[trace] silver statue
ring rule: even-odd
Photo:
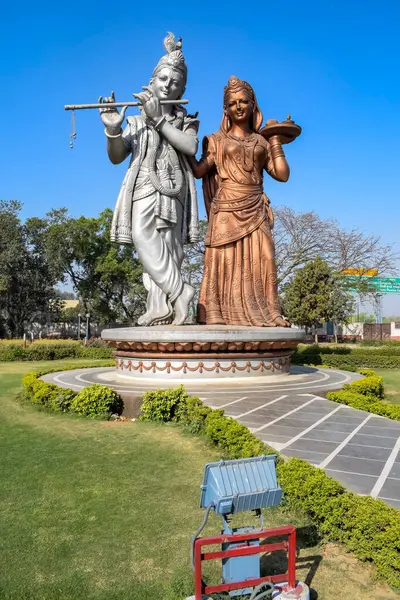
[[[181,48],[181,41],[176,42],[172,33],[163,42],[168,53],[158,62],[148,86],[143,87],[143,92],[135,95],[141,103],[141,115],[127,118],[127,127],[122,131],[121,126],[124,121],[126,106],[120,112],[105,105],[115,102],[114,93],[108,98],[98,100],[106,106],[100,108],[101,119],[105,126],[108,156],[113,164],[119,164],[131,155],[129,167],[122,184],[115,208],[111,232],[112,240],[120,243],[134,245],[144,269],[143,282],[148,292],[146,312],[137,322],[143,326],[172,323],[181,326],[187,318],[189,304],[194,294],[193,288],[182,280],[183,243],[197,241],[199,236],[197,198],[193,175],[186,156],[195,156],[198,146],[197,134],[199,122],[178,104],[160,104],[160,101],[181,99],[185,89],[187,77],[187,68]]]

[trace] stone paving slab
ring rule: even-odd
[[[375,448],[387,448],[392,449],[397,438],[391,438],[387,437],[383,438],[381,436],[368,434],[356,434],[353,439],[352,442],[361,446],[369,446]]]
[[[386,498],[380,497],[385,503],[391,506],[400,510],[400,502],[399,500],[395,500],[390,498]]]
[[[212,382],[191,381],[186,387],[190,394],[199,396],[205,403],[214,408],[223,408],[226,414],[249,426],[259,438],[284,455],[299,457],[320,468],[325,469],[326,473],[354,492],[380,498],[389,505],[400,509],[400,423],[326,400],[323,395],[329,390],[341,388],[343,384],[360,377],[355,374],[331,370],[299,367],[295,367],[292,374],[280,382],[257,381],[227,382],[222,386]],[[130,398],[139,396],[149,389],[154,389],[161,384],[148,381],[135,384],[130,381],[117,379],[114,369],[95,368],[49,374],[42,378],[47,381],[78,390],[93,383],[106,383],[123,394],[128,412]],[[177,383],[169,382],[165,387],[176,387]]]
[[[307,461],[316,466],[329,455],[328,453],[316,452],[311,451],[307,450],[297,450],[288,448],[284,453],[288,458],[293,457],[302,458]]]
[[[331,477],[337,480],[344,486],[359,494],[364,495],[369,495],[370,491],[377,481],[377,477],[337,471],[330,469],[326,469],[326,473]]]
[[[400,479],[400,462],[398,462],[396,461],[393,465],[393,466],[389,474],[390,479],[391,478],[395,478]]]
[[[384,448],[363,446],[353,445],[348,444],[338,453],[337,458],[342,456],[348,458],[366,459],[374,461],[386,461],[389,457],[391,452],[391,448]]]

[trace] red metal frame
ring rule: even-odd
[[[264,582],[280,583],[288,580],[289,588],[295,588],[296,582],[296,530],[294,526],[289,525],[276,528],[265,529],[245,534],[224,534],[212,537],[199,538],[195,541],[194,550],[195,584],[195,600],[202,600],[203,595],[240,589],[246,587],[254,587]],[[202,561],[258,554],[279,550],[288,550],[288,573],[244,580],[239,582],[209,586],[202,583]],[[218,544],[244,542],[242,546],[222,551],[202,552],[202,547]],[[276,536],[288,536],[287,540],[273,544],[261,543],[261,539]],[[256,539],[260,540],[260,546],[249,546],[246,542]]]

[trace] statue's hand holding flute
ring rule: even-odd
[[[123,106],[121,112],[118,112],[117,108],[113,107],[107,107],[107,104],[116,103],[115,95],[112,90],[110,97],[105,97],[103,101],[102,95],[99,97],[98,102],[100,104],[104,104],[104,109],[103,107],[99,109],[101,119],[106,128],[108,134],[112,136],[117,135],[121,132],[122,124],[124,120],[126,111],[129,106]]]
[[[159,98],[155,95],[150,87],[146,86],[142,86],[145,91],[137,94],[133,94],[135,98],[137,98],[143,107],[144,111],[149,119],[156,123],[162,116],[162,112],[161,105]]]
[[[117,135],[121,130],[122,124],[124,120],[126,111],[129,106],[124,105],[119,113],[116,107],[107,107],[107,104],[116,104],[115,93],[112,91],[110,97],[106,97],[103,99],[101,95],[98,100],[98,104],[104,104],[104,107],[99,109],[101,119],[107,130],[107,133],[111,135]],[[162,114],[160,101],[153,93],[150,87],[142,86],[145,91],[134,95],[142,106],[146,114],[152,121],[156,121],[161,118]]]

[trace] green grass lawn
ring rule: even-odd
[[[8,600],[181,600],[193,592],[189,558],[190,536],[197,528],[204,513],[198,507],[204,463],[220,457],[200,439],[183,433],[177,426],[135,422],[104,422],[45,412],[29,405],[18,403],[15,398],[21,389],[21,375],[36,368],[59,367],[69,364],[83,365],[88,362],[79,359],[45,363],[0,363],[0,469],[2,480],[0,491],[0,599]],[[266,526],[291,522],[306,529],[300,530],[299,577],[304,580],[316,570],[312,585],[318,592],[318,600],[337,599],[337,586],[339,582],[342,595],[357,600],[368,596],[378,600],[389,600],[398,596],[373,580],[374,571],[345,553],[337,546],[319,544],[309,533],[307,520],[280,508],[266,513]],[[220,528],[220,522],[212,515],[207,533],[217,533]],[[254,522],[251,515],[245,514],[244,521]]]
[[[394,404],[400,404],[400,369],[374,369],[377,374],[383,377],[384,381],[385,393],[386,400]]]

